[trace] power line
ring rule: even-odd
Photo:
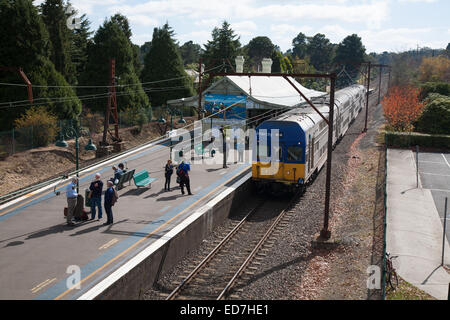
[[[88,85],[84,86],[74,85],[65,86],[39,85],[34,85],[31,87],[36,88],[83,88],[87,89],[102,88],[110,88],[115,87],[117,88],[143,85],[148,84],[152,84],[171,81],[178,80],[186,78],[191,78],[191,76],[189,75],[185,75],[187,76],[183,76],[174,78],[152,81],[148,82],[143,82],[132,84],[119,84],[112,86],[94,85],[90,86]],[[14,86],[25,87],[28,85],[22,84],[10,83],[6,83],[0,82],[0,85],[9,86]],[[203,72],[208,72],[223,66],[221,65],[214,67]]]

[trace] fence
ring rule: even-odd
[[[74,127],[79,129],[79,136],[88,136],[92,134],[97,134],[103,132],[104,126],[104,115],[100,114],[90,114],[80,117],[76,120],[59,120],[57,124],[56,134],[49,133],[49,128],[45,126],[32,126],[21,128],[14,128],[4,131],[0,131],[0,160],[16,153],[24,151],[54,143],[58,140],[60,131],[65,132],[68,127]],[[143,110],[128,110],[118,113],[119,128],[127,128],[135,126],[142,126],[152,121],[152,108]]]

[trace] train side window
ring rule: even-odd
[[[291,147],[287,147],[286,158],[287,161],[296,161],[294,162],[302,161],[302,155],[303,151],[302,147],[296,146],[289,146]]]

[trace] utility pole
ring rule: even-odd
[[[331,232],[329,229],[329,214],[331,191],[331,179],[332,159],[333,133],[334,111],[335,90],[336,78],[336,74],[332,74],[330,80],[330,93],[329,116],[328,131],[327,164],[326,187],[325,202],[324,219],[324,223],[323,228],[320,233],[320,237],[323,239],[329,239],[331,236]]]
[[[0,66],[0,71],[6,71],[15,72],[19,74],[27,86],[28,95],[28,99],[30,103],[34,103],[33,102],[32,85],[21,67],[18,68],[14,67],[4,67]]]
[[[380,104],[381,98],[381,84],[382,70],[383,66],[381,65],[378,67],[380,68],[379,71],[379,77],[378,94],[378,104]]]
[[[364,129],[363,132],[367,132],[368,113],[369,101],[370,80],[371,70],[371,63],[369,60],[368,64],[368,68],[367,83],[367,93],[366,106],[365,123]]]
[[[202,58],[200,58],[199,61],[199,81],[198,100],[198,109],[197,107],[198,115],[198,120],[200,120],[202,116],[201,117],[202,111],[201,113],[202,107],[202,77],[203,73],[202,66]]]

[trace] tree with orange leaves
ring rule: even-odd
[[[395,86],[390,89],[388,94],[381,103],[383,107],[385,117],[394,131],[411,131],[414,129],[413,124],[423,112],[425,105],[419,101],[419,90],[410,86],[406,87]]]

